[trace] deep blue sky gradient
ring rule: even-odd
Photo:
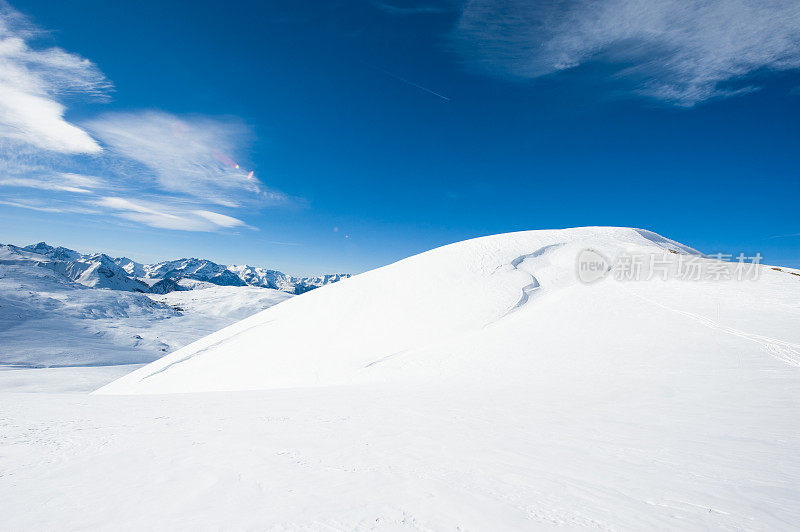
[[[449,242],[502,232],[590,225],[614,225],[646,228],[706,252],[762,253],[769,263],[800,267],[800,236],[774,236],[800,233],[800,96],[790,94],[800,81],[798,73],[757,73],[762,91],[683,108],[634,96],[599,66],[585,66],[532,82],[512,82],[473,74],[446,45],[454,14],[396,16],[365,2],[182,2],[145,0],[136,2],[24,0],[13,4],[42,27],[53,30],[52,43],[91,59],[116,85],[110,104],[71,102],[68,119],[78,121],[102,110],[159,109],[178,114],[231,115],[243,118],[253,129],[254,139],[248,162],[264,183],[297,199],[292,204],[235,214],[260,231],[209,233],[180,232],[2,207],[2,241],[23,244],[39,240],[149,260],[201,255],[221,262],[263,265],[298,274],[340,271],[361,272]],[[448,101],[397,80],[384,70],[449,97]]]

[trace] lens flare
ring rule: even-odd
[[[212,154],[215,159],[224,165],[230,168],[237,169],[241,169],[241,166],[225,154],[215,150]],[[252,180],[254,177],[254,171],[250,170],[246,177],[248,180]]]
[[[229,157],[222,153],[218,151],[214,151],[212,154],[214,158],[218,160],[221,163],[229,167],[238,169],[239,165]]]

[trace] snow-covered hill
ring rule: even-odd
[[[446,246],[337,283],[265,311],[184,348],[104,388],[102,393],[153,393],[272,388],[392,381],[418,382],[466,379],[470,385],[532,380],[543,367],[564,369],[555,361],[565,358],[592,367],[620,349],[620,339],[628,344],[623,357],[632,361],[644,356],[664,359],[687,356],[720,330],[728,331],[728,340],[788,364],[800,365],[800,329],[789,325],[800,322],[800,311],[794,298],[800,295],[800,283],[797,277],[759,266],[760,280],[637,281],[624,283],[611,277],[590,285],[578,281],[575,262],[585,248],[607,257],[655,257],[676,269],[696,251],[646,231],[616,228],[583,228],[557,231],[534,231],[487,237]],[[728,320],[723,324],[707,320],[708,306],[715,300]],[[696,258],[700,266],[732,269],[736,264]],[[725,357],[717,352],[705,360],[713,365],[715,357]],[[771,306],[754,315],[768,300]]]

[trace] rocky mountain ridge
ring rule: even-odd
[[[60,246],[53,246],[43,242],[24,246],[4,245],[6,260],[24,260],[55,271],[80,284],[96,288],[163,294],[174,291],[195,289],[206,283],[219,286],[251,286],[275,289],[292,294],[299,294],[350,277],[350,274],[331,274],[309,277],[293,277],[276,270],[247,265],[222,265],[207,259],[185,258],[149,264],[140,263],[126,257],[113,258],[103,253],[85,254]]]

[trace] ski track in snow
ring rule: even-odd
[[[672,308],[629,290],[629,293],[649,303],[678,314],[685,316],[698,322],[712,329],[718,330],[759,344],[763,350],[773,357],[791,366],[800,367],[800,345],[766,336],[749,333],[733,328],[724,326],[712,319],[692,313]]]
[[[521,255],[510,261],[511,271],[520,271],[527,274],[531,277],[531,282],[522,287],[522,294],[520,298],[509,310],[504,313],[502,318],[518,310],[528,302],[532,294],[540,291],[542,287],[537,277],[529,272],[518,268],[525,260],[541,256],[550,251],[563,245],[560,243],[558,244],[553,244],[542,247],[530,253]]]
[[[216,347],[223,345],[232,339],[234,336],[228,336],[217,341],[201,349],[172,362],[159,369],[148,374],[140,378],[140,382],[163,372],[178,364],[182,363],[201,355]],[[254,328],[269,324],[271,321],[260,323],[239,331],[239,334],[245,333]]]
[[[402,350],[385,356],[371,362],[363,366],[364,368],[368,368],[375,365],[379,364],[389,359],[401,354],[405,352],[407,350]]]

